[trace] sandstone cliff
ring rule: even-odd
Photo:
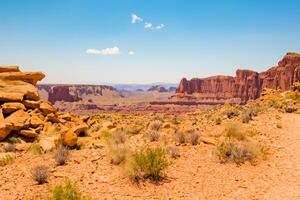
[[[279,89],[283,91],[290,89],[294,83],[300,81],[300,54],[292,53],[287,53],[277,66],[273,67],[266,71],[260,73],[249,70],[243,70],[237,69],[235,77],[229,76],[216,76],[205,78],[194,78],[190,80],[183,78],[180,83],[173,98],[193,99],[207,104],[216,103],[224,103],[228,101],[235,103],[244,103],[249,100],[258,98],[263,88]]]
[[[84,97],[91,96],[95,97],[103,95],[104,91],[108,91],[112,92],[117,93],[116,89],[111,86],[101,85],[66,85],[46,84],[41,84],[37,86],[38,89],[41,94],[42,98],[47,100],[54,104],[54,103],[58,101],[69,102],[76,102],[82,100],[83,100]]]

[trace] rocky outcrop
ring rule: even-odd
[[[146,91],[152,92],[153,91],[154,91],[162,93],[164,92],[168,92],[168,90],[164,87],[160,85],[156,85],[151,87]]]
[[[88,126],[79,116],[60,112],[50,103],[41,101],[39,94],[35,86],[38,81],[42,80],[46,76],[40,72],[21,72],[17,66],[5,66],[0,68],[0,141],[4,139],[11,134],[31,139],[35,139],[39,136],[48,138],[53,136],[60,137],[64,145],[72,147],[77,145],[77,138],[80,133],[88,130]]]
[[[83,100],[84,97],[89,96],[102,96],[104,91],[112,91],[116,92],[116,89],[111,86],[101,85],[69,85],[41,84],[37,86],[37,87],[40,93],[45,93],[47,94],[45,98],[50,102],[54,104],[58,101],[69,102],[75,102]]]
[[[270,68],[269,70],[260,73],[249,70],[236,70],[236,77],[228,76],[216,76],[205,78],[195,78],[188,81],[186,78],[182,79],[173,98],[178,98],[191,99],[209,104],[214,103],[223,103],[227,102],[236,103],[244,103],[251,99],[258,99],[263,88],[279,89],[283,91],[292,89],[293,83],[300,81],[300,55],[295,53],[287,53],[284,57],[278,64],[278,66]]]

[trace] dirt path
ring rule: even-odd
[[[144,181],[138,186],[130,183],[124,175],[120,166],[111,165],[105,148],[91,149],[85,149],[78,151],[72,151],[72,157],[66,166],[56,167],[51,154],[46,154],[42,156],[34,156],[27,154],[19,155],[13,164],[0,168],[0,199],[6,200],[15,199],[30,199],[37,194],[45,194],[56,184],[61,182],[66,178],[73,180],[82,191],[98,199],[195,199],[208,200],[215,199],[230,200],[234,199],[273,200],[293,200],[300,199],[300,115],[288,114],[281,115],[281,119],[277,119],[274,114],[258,116],[250,125],[256,127],[260,132],[265,133],[265,138],[269,141],[272,152],[265,161],[261,161],[255,167],[248,163],[241,166],[233,164],[219,164],[211,154],[213,146],[202,144],[195,146],[188,145],[178,147],[181,153],[181,157],[173,162],[167,171],[168,179],[158,185]],[[30,170],[36,163],[49,165],[51,172],[49,183],[42,185],[35,185],[30,176]],[[282,123],[283,129],[276,128],[276,123]]]

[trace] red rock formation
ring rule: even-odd
[[[111,86],[101,85],[69,85],[41,84],[37,86],[37,87],[40,93],[47,93],[46,97],[42,95],[41,95],[44,99],[49,101],[54,104],[58,101],[71,102],[76,102],[82,100],[83,97],[91,95],[92,96],[102,96],[104,90],[115,91],[117,90]]]
[[[209,103],[207,104],[216,103],[224,103],[229,100],[236,103],[244,103],[249,100],[258,98],[262,89],[267,88],[280,89],[284,91],[290,89],[294,82],[300,81],[300,55],[295,53],[288,53],[278,64],[278,66],[271,68],[265,72],[259,73],[249,70],[236,70],[236,77],[228,76],[216,76],[205,78],[194,78],[190,80],[183,78],[180,83],[176,91],[176,95],[173,97],[180,98],[195,99],[199,101]]]

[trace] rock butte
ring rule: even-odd
[[[38,81],[42,80],[46,76],[40,72],[21,72],[18,66],[0,66],[0,141],[5,139],[8,135],[19,135],[31,139],[39,137],[42,147],[45,151],[54,148],[60,137],[65,145],[72,147],[77,145],[77,136],[83,132],[87,131],[89,127],[79,116],[67,113],[58,112],[56,108],[52,105],[50,103],[41,101],[39,94],[35,86]],[[43,142],[44,138],[48,138],[47,141],[53,141],[51,142]]]
[[[259,73],[254,71],[237,69],[235,77],[229,76],[214,76],[206,78],[194,78],[190,80],[183,78],[177,88],[176,93],[173,97],[173,99],[185,99],[192,100],[208,104],[214,104],[218,103],[223,104],[227,102],[230,103],[245,103],[249,100],[257,99],[260,95],[263,88],[278,89],[285,91],[291,89],[293,83],[300,81],[300,54],[294,53],[287,53],[284,57],[278,64],[278,66],[273,67],[264,72]]]
[[[40,84],[36,86],[40,92],[41,93],[46,93],[48,101],[54,104],[58,101],[71,102],[76,102],[82,100],[82,96],[85,95],[100,96],[102,95],[104,90],[116,91],[116,89],[111,86],[101,85],[83,85],[57,84]]]

